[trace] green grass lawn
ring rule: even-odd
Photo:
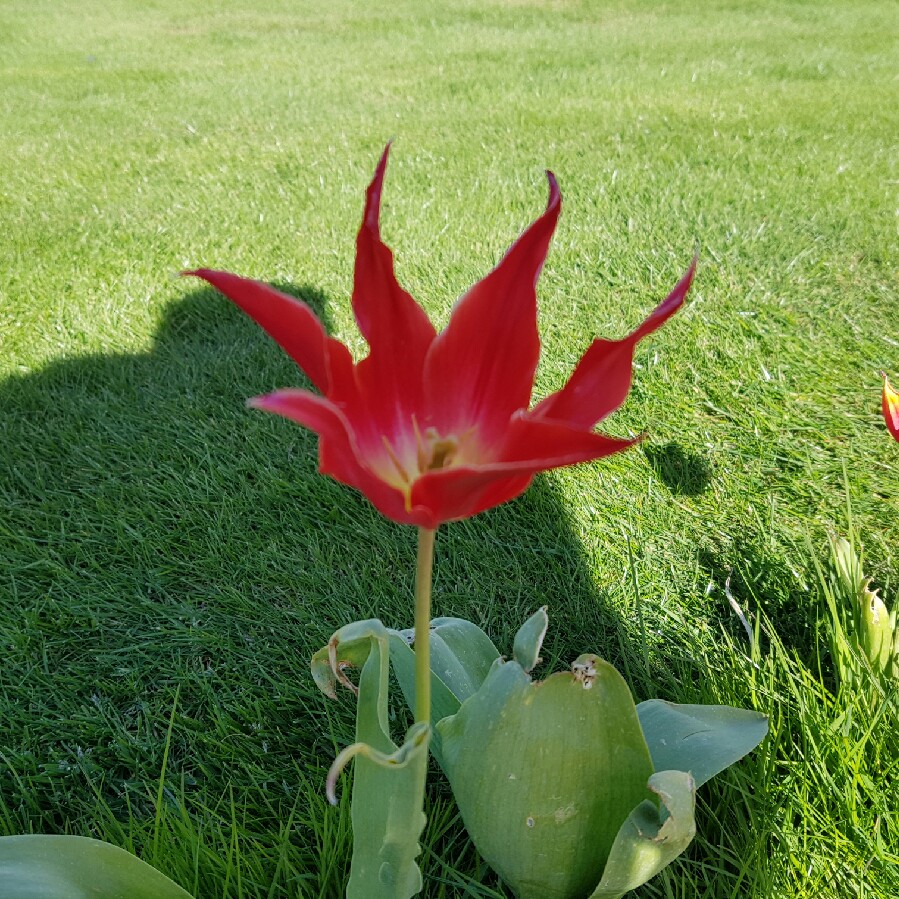
[[[287,422],[244,410],[244,399],[303,378],[270,339],[215,293],[173,275],[186,266],[220,267],[272,282],[312,303],[332,333],[364,353],[349,307],[354,245],[366,185],[386,139],[395,138],[382,222],[401,280],[442,326],[456,297],[487,271],[545,202],[545,167],[559,175],[565,208],[540,286],[543,351],[537,394],[558,388],[593,335],[622,336],[676,283],[698,245],[701,268],[687,309],[639,349],[632,398],[607,426],[616,435],[649,430],[642,447],[598,463],[541,477],[524,498],[438,533],[434,612],[472,618],[508,653],[516,626],[543,603],[551,611],[545,670],[593,650],[620,665],[637,697],[742,704],[771,714],[771,735],[757,752],[700,791],[698,837],[685,856],[634,895],[649,897],[891,897],[899,895],[899,710],[886,699],[878,712],[836,691],[820,627],[815,568],[829,533],[847,531],[846,487],[870,572],[893,602],[899,597],[899,450],[879,420],[879,369],[899,377],[896,225],[898,96],[895,7],[875,0],[399,2],[59,2],[10,0],[0,11],[0,833],[67,832],[98,836],[132,849],[200,897],[340,897],[350,853],[349,805],[327,806],[323,777],[337,749],[352,740],[352,698],[330,704],[313,686],[307,660],[342,623],[376,615],[392,626],[410,625],[416,533],[380,518],[360,496],[315,474],[315,437]],[[440,776],[430,782],[424,896],[508,897],[468,842]],[[761,629],[755,658],[723,591],[729,575],[732,594]]]

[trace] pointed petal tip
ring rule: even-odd
[[[669,299],[676,297],[682,303],[690,289],[695,276],[698,262],[698,250],[692,258],[690,265],[669,296]]]
[[[380,157],[372,179],[367,189],[365,209],[363,220],[363,226],[377,232],[379,227],[380,204],[384,178],[392,144],[392,139],[386,145]]]
[[[549,197],[547,205],[547,210],[560,204],[561,200],[561,193],[557,178],[551,170],[547,169],[546,174],[549,186]]]
[[[195,269],[182,270],[179,274],[183,277],[197,277],[210,282],[218,275],[224,275],[228,273],[206,268],[199,268]]]
[[[291,388],[286,388],[281,390],[276,390],[269,393],[249,398],[245,401],[245,408],[257,410],[279,414],[283,414],[285,401],[289,399],[291,392]]]
[[[683,280],[689,278],[688,288],[692,281],[695,275],[699,259],[699,250],[697,248],[694,254],[689,267],[685,275]]]
[[[655,331],[678,311],[683,307],[686,297],[691,288],[695,274],[699,255],[695,255],[687,271],[668,295],[631,335],[631,340],[640,340]]]
[[[245,407],[249,409],[257,409],[265,411],[270,411],[278,406],[278,390],[274,392],[249,398],[245,402]]]
[[[383,179],[384,172],[385,172],[393,142],[392,137],[385,145],[376,167],[375,178],[379,178]]]

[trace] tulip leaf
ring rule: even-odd
[[[656,771],[677,770],[689,772],[698,787],[747,754],[761,742],[768,730],[767,716],[757,712],[724,706],[679,705],[652,698],[637,705],[637,713]]]
[[[436,725],[442,739],[444,765],[465,824],[479,852],[522,899],[563,899],[586,896],[598,883],[622,821],[648,796],[646,785],[653,769],[629,689],[612,666],[594,656],[582,656],[570,672],[555,673],[541,683],[534,683],[518,661],[496,662],[479,690],[462,704],[458,713]]]
[[[184,899],[190,899],[190,895],[166,876],[132,854],[116,846],[86,837],[63,835],[21,835],[0,838],[0,891],[4,899],[46,899],[51,896],[69,899]]]
[[[618,832],[599,884],[588,899],[621,899],[624,894],[646,882],[681,853],[691,841],[695,833],[694,803],[695,799],[695,785],[692,777],[684,771],[659,771],[649,778],[648,788],[659,797],[660,805],[651,800],[644,800],[631,812]]]
[[[415,860],[421,851],[418,840],[425,823],[423,808],[430,728],[425,722],[411,727],[402,746],[398,748],[390,737],[387,716],[390,634],[380,621],[372,619],[347,625],[334,634],[328,644],[313,657],[312,668],[316,682],[326,695],[333,695],[338,681],[358,692],[356,731],[357,742],[339,754],[328,777],[329,797],[333,798],[334,785],[341,770],[351,759],[355,759],[352,795],[353,854],[346,899],[408,899],[422,889],[422,877]],[[359,681],[357,689],[344,673],[348,667],[360,667]]]
[[[470,621],[456,618],[437,618],[432,621],[430,635],[431,667],[431,752],[442,768],[443,762],[441,739],[435,729],[437,722],[456,713],[462,702],[477,690],[486,677],[492,664],[499,656],[499,652],[484,632]],[[390,632],[390,658],[398,682],[410,710],[415,708],[415,655],[409,644],[413,634],[412,630]]]
[[[405,639],[396,632],[390,632],[390,657],[394,672],[410,710],[415,708],[415,655]],[[459,708],[459,701],[436,674],[431,670],[431,726],[430,751],[440,765],[443,766],[441,740],[433,729],[434,724],[442,718],[454,714]]]
[[[488,636],[474,623],[461,618],[441,617],[431,621],[430,637],[431,670],[457,699],[457,707],[480,687],[494,662],[500,654]],[[412,641],[413,631],[407,630],[397,633],[409,645]],[[414,695],[410,701],[410,707],[414,707]]]
[[[432,666],[461,703],[479,689],[500,653],[485,632],[472,622],[460,618],[442,617],[433,620],[431,627],[431,646]]]
[[[371,619],[348,624],[333,634],[327,645],[314,654],[311,661],[313,679],[322,692],[330,698],[337,698],[336,686],[340,683],[357,693],[356,688],[343,672],[348,668],[361,669],[370,654],[372,640],[387,640],[387,630],[378,619]],[[385,730],[386,728],[386,709],[385,711]]]
[[[513,659],[519,663],[525,672],[529,672],[540,662],[539,653],[548,628],[548,618],[545,606],[533,614],[516,633],[513,646]]]

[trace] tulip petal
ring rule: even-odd
[[[548,469],[571,465],[600,458],[625,450],[639,442],[640,438],[633,439],[617,438],[600,433],[569,426],[567,422],[534,420],[524,415],[513,417],[508,427],[500,461],[503,466],[518,465],[538,466]]]
[[[461,520],[473,516],[517,497],[527,489],[533,479],[533,473],[505,475],[492,470],[464,468],[455,468],[426,474],[415,481],[412,490],[412,501],[415,507],[422,507],[432,511],[435,520],[439,523]]]
[[[414,482],[411,494],[411,504],[433,510],[439,521],[452,521],[472,516],[516,497],[526,490],[535,474],[539,472],[601,458],[628,448],[638,441],[615,438],[597,433],[569,428],[564,423],[535,421],[515,417],[510,424],[502,456],[498,462],[478,466],[456,467],[426,473]]]
[[[566,385],[559,391],[545,398],[530,413],[532,418],[564,421],[575,427],[591,428],[622,405],[628,394],[631,384],[634,348],[639,340],[656,330],[681,307],[692,282],[696,265],[695,257],[688,271],[670,294],[636,330],[621,340],[596,339],[584,354]]]
[[[361,462],[356,440],[350,423],[340,409],[328,400],[304,390],[284,389],[250,400],[247,405],[283,416],[319,434],[319,471],[363,493],[383,515],[401,523],[418,524],[421,517],[407,511],[403,493],[379,477],[366,465]]]
[[[327,335],[320,321],[308,305],[261,282],[237,276],[228,272],[200,269],[183,273],[202,278],[231,300],[262,327],[294,360],[319,390],[327,395],[332,385],[332,369],[339,369],[344,377],[352,363],[348,350],[340,343]]]
[[[882,410],[884,419],[889,433],[899,442],[899,394],[890,385],[886,374],[881,372],[883,379]]]
[[[561,197],[555,177],[548,171],[550,193],[546,211],[515,242],[495,269],[468,291],[456,304],[447,327],[435,340],[427,356],[424,373],[425,393],[432,423],[443,434],[458,432],[476,424],[479,438],[486,447],[498,442],[512,413],[529,405],[540,347],[537,325],[536,286],[561,209]]]
[[[379,224],[381,194],[390,145],[383,153],[367,192],[363,221],[358,235],[352,304],[357,323],[370,348],[370,354],[357,365],[357,381],[370,415],[378,420],[382,433],[393,434],[409,422],[413,413],[420,417],[422,371],[426,354],[435,337],[434,327],[414,299],[397,283],[392,252],[381,239]]]

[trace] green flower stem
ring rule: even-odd
[[[418,534],[418,549],[415,594],[415,721],[428,723],[430,719],[431,693],[430,664],[430,608],[433,554],[436,530],[420,527]]]

